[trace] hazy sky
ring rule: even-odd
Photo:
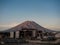
[[[60,30],[60,0],[0,0],[0,30],[4,30],[15,26],[27,20],[34,21],[38,23],[40,25],[46,28],[56,30]]]

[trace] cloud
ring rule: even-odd
[[[53,25],[55,26],[51,25],[47,25],[49,26],[44,26],[49,29],[56,30],[56,31],[59,30],[60,32],[60,26],[58,25]]]
[[[5,24],[0,24],[0,30],[4,30],[15,26],[19,24],[20,23],[17,23],[13,22],[15,23]]]

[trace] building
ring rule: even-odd
[[[44,38],[45,37],[50,36],[52,36],[48,33],[53,31],[50,31],[50,30],[43,27],[32,21],[25,21],[27,22],[23,22],[23,23],[18,25],[18,26],[12,28],[5,31],[3,32],[6,32],[2,34],[6,37],[3,38],[11,38],[20,39],[21,38],[28,39],[32,40],[31,39],[37,40],[36,39],[40,40]]]

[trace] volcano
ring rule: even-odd
[[[48,29],[41,26],[35,22],[33,21],[26,21],[16,26],[11,28],[12,29],[5,30],[5,32],[15,31],[25,29],[23,28],[29,29],[33,29],[40,30],[46,32],[52,32],[53,30]]]

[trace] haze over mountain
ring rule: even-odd
[[[53,30],[48,29],[41,26],[35,22],[33,21],[27,21],[23,22],[23,23],[11,28],[12,29],[4,30],[7,32],[20,30],[25,29],[34,29],[44,31],[48,32],[52,32]]]
[[[1,11],[0,16],[0,31],[3,31],[4,30],[15,26],[23,21],[29,20],[34,21],[43,26],[46,28],[51,29],[56,31],[60,31],[60,0],[3,0],[5,1],[1,0],[0,1],[0,13]]]

